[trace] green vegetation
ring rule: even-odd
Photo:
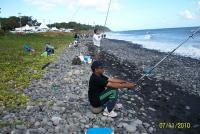
[[[19,120],[15,120],[5,121],[7,122],[0,120],[0,128],[5,127],[5,126],[8,127],[8,126],[12,127],[16,125],[22,125],[26,123],[26,122]]]
[[[76,30],[74,31],[86,30],[90,30],[94,29],[94,27],[93,26],[89,25],[82,24],[74,22],[71,22],[67,23],[64,22],[60,23],[56,23],[48,25],[50,27],[65,28],[70,28]],[[110,31],[110,29],[106,27],[98,25],[96,25],[95,28],[97,28],[100,30],[105,31]]]
[[[14,107],[21,106],[25,105],[28,100],[28,97],[23,95],[22,90],[30,84],[31,79],[35,79],[40,78],[45,71],[41,69],[43,65],[51,61],[52,62],[55,58],[58,53],[63,50],[64,47],[71,42],[73,38],[71,34],[63,33],[43,33],[31,34],[19,35],[7,33],[0,37],[0,70],[1,74],[0,81],[0,108],[9,107]],[[41,57],[41,53],[44,51],[46,42],[49,42],[54,45],[55,49],[55,55],[48,56],[47,58]],[[31,53],[23,51],[23,46],[26,42],[29,44],[31,48],[35,49],[35,53]]]
[[[4,31],[13,30],[18,27],[20,27],[20,18],[15,16],[12,16],[8,18],[0,18],[2,26],[2,28]],[[38,20],[33,20],[31,17],[27,16],[21,16],[21,22],[22,26],[25,26],[26,24],[33,25],[39,25],[41,24],[36,21]]]
[[[66,23],[67,22],[64,22],[60,23],[56,23],[47,25],[50,27],[64,28],[69,29],[74,29],[75,31],[86,30],[90,30],[94,29],[94,27],[90,25],[83,24],[74,22],[70,22]],[[12,16],[8,18],[0,18],[2,25],[2,29],[5,31],[13,30],[18,27],[20,27],[20,18],[15,16]],[[38,26],[42,23],[40,23],[35,19],[34,21],[31,17],[27,16],[21,16],[21,22],[22,26],[25,26],[26,24],[31,25]],[[96,25],[95,28],[97,28],[103,31],[110,31],[110,29],[106,27],[98,25]]]

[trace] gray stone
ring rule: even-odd
[[[51,117],[53,118],[51,119],[54,125],[58,125],[59,123],[62,119],[59,117],[53,116],[55,117]]]
[[[185,109],[190,110],[190,107],[189,106],[185,106]]]
[[[137,118],[134,122],[134,124],[141,125],[142,123],[142,121],[138,119]]]
[[[90,109],[92,113],[97,114],[101,113],[103,111],[103,107],[94,107],[90,106]]]
[[[132,102],[131,101],[127,101],[127,103],[131,104]]]
[[[36,127],[40,126],[40,122],[36,121],[38,122],[35,122],[34,126]]]
[[[11,131],[11,134],[22,134],[23,132],[23,130],[13,129],[15,130]]]
[[[48,127],[49,126],[52,126],[54,124],[51,122],[47,122]]]
[[[55,111],[61,111],[61,108],[57,106],[53,106],[52,109]]]
[[[154,130],[153,127],[151,127],[148,129],[150,133],[153,133]]]
[[[73,113],[72,115],[78,118],[81,118],[81,114],[77,112]]]
[[[38,129],[30,129],[30,133],[33,134],[38,134],[39,133]]]
[[[142,114],[143,116],[147,116],[147,114],[143,112]]]
[[[57,106],[64,107],[66,106],[65,102],[61,101],[57,101],[56,104]]]
[[[125,128],[127,132],[131,133],[135,132],[137,128],[136,129],[136,125],[131,125],[133,124],[129,125],[125,123],[123,125]]]
[[[196,124],[191,127],[196,128],[200,127],[200,125],[198,124]]]
[[[124,125],[124,124],[120,122],[117,126],[118,128],[122,128]]]
[[[39,133],[44,134],[46,133],[46,130],[43,128],[38,128]]]
[[[60,112],[63,113],[65,112],[66,108],[65,107],[61,107]]]
[[[80,71],[79,70],[75,70],[74,73],[75,75],[79,75],[80,73]]]
[[[86,123],[86,120],[85,119],[81,119],[80,122],[82,123]]]
[[[146,123],[143,123],[146,128],[147,128],[151,125],[150,124]]]
[[[49,134],[50,133],[54,133],[54,129],[53,128],[49,128],[51,129],[48,129]]]
[[[90,128],[91,125],[90,124],[86,124],[85,127],[86,128]]]
[[[57,126],[55,128],[55,133],[60,133],[60,128],[61,127]]]
[[[48,121],[48,119],[47,118],[43,118],[42,122],[41,123],[42,125],[46,125]]]
[[[68,76],[72,76],[74,74],[72,72],[68,72]]]
[[[2,118],[4,120],[8,120],[11,116],[10,115],[6,115]]]
[[[37,74],[38,71],[37,70],[33,70],[33,73],[36,74]]]
[[[29,129],[25,131],[27,132],[24,134],[30,134],[30,130]]]
[[[26,110],[30,110],[34,108],[34,106],[28,106],[27,105]]]
[[[154,112],[157,111],[153,108],[149,107],[148,109]]]
[[[33,125],[35,122],[35,118],[31,117],[30,120],[30,121]]]
[[[144,107],[142,107],[141,106],[140,111],[145,111]]]
[[[63,134],[68,134],[69,132],[68,127],[65,127],[63,131]]]
[[[23,125],[16,125],[16,129],[24,130],[26,127]]]

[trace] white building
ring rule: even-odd
[[[49,27],[45,24],[43,23],[38,27],[37,31],[43,32],[47,32],[49,29]]]
[[[52,31],[58,31],[60,30],[55,27],[53,27],[49,30]]]

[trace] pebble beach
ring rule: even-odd
[[[151,76],[145,78],[140,84],[140,88],[137,92],[134,88],[130,90],[119,89],[119,103],[123,103],[123,108],[117,111],[118,115],[116,118],[105,117],[101,114],[95,114],[91,113],[88,98],[88,83],[91,73],[90,64],[72,65],[72,59],[80,54],[89,55],[92,53],[92,40],[85,40],[76,48],[67,46],[57,58],[55,62],[51,63],[46,69],[47,71],[41,79],[33,79],[30,86],[24,90],[24,94],[30,97],[30,101],[26,107],[17,109],[8,109],[3,111],[0,117],[4,122],[21,122],[14,125],[5,125],[0,129],[0,133],[5,134],[9,133],[14,134],[83,134],[87,128],[102,127],[112,128],[115,134],[196,134],[200,133],[200,82],[200,61],[182,56],[173,55],[159,66]],[[134,82],[143,74],[143,70],[148,67],[153,65],[167,54],[143,48],[139,45],[124,41],[104,39],[102,42],[101,58],[104,62],[106,66],[105,70],[105,74],[109,76]],[[162,128],[161,123],[189,123],[191,128]],[[53,84],[58,86],[52,89]]]

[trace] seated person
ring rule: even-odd
[[[35,52],[35,50],[28,45],[30,44],[25,43],[23,47],[24,49],[24,51],[29,52]]]
[[[50,43],[47,43],[46,46],[45,51],[46,51],[48,55],[54,54],[54,48],[51,44],[50,46]]]
[[[104,116],[115,117],[117,116],[117,112],[116,114],[113,110],[116,104],[117,100],[118,92],[118,88],[126,88],[130,89],[134,87],[135,85],[135,84],[122,80],[115,79],[109,78],[103,75],[104,72],[104,68],[102,62],[98,61],[94,61],[91,67],[91,68],[93,72],[90,78],[89,83],[89,89],[88,93],[89,101],[93,108],[94,107],[98,107],[105,106],[105,108],[103,114]]]

